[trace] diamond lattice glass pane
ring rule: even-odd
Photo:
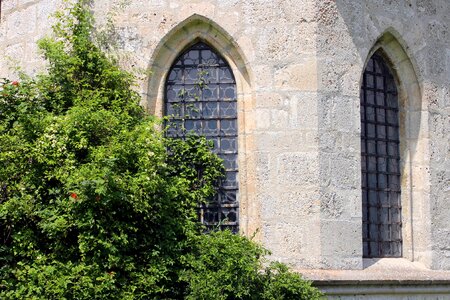
[[[202,114],[204,118],[218,118],[219,116],[218,107],[218,103],[216,102],[205,102],[203,105],[203,114]]]
[[[236,135],[237,133],[237,120],[230,120],[226,119],[228,120],[221,120],[221,133],[226,136],[232,135]]]
[[[218,194],[206,203],[199,203],[199,219],[210,229],[219,227],[228,228],[234,232],[238,233],[239,207],[238,197],[237,132],[237,119],[236,84],[231,68],[221,56],[213,49],[204,43],[200,42],[192,46],[178,57],[169,72],[165,88],[165,113],[168,117],[166,136],[183,139],[189,134],[205,135],[212,145],[212,151],[219,155],[224,161],[225,175],[218,190]]]

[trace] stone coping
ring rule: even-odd
[[[450,285],[450,271],[438,270],[432,270],[428,269],[421,264],[416,262],[412,262],[406,259],[400,258],[384,258],[382,259],[364,259],[364,269],[360,270],[311,270],[301,269],[295,270],[303,275],[304,278],[313,281],[315,286],[324,285],[398,285]]]

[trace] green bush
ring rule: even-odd
[[[197,236],[192,240],[195,242],[192,252],[186,255],[187,267],[181,271],[180,278],[188,283],[186,299],[216,299],[220,300],[235,299],[257,299],[266,300],[289,299],[318,299],[322,296],[319,291],[311,287],[310,283],[303,280],[300,275],[289,271],[286,265],[276,262],[272,262],[266,268],[262,265],[264,255],[269,254],[267,250],[256,244],[247,238],[233,234],[229,231],[219,231],[204,235]]]
[[[225,231],[202,234],[202,226],[197,222],[196,209],[199,202],[206,201],[216,192],[215,184],[222,175],[223,169],[220,159],[211,152],[205,138],[190,137],[183,141],[164,138],[160,122],[145,114],[139,105],[140,97],[133,89],[134,76],[122,70],[92,42],[92,18],[84,1],[80,1],[62,14],[54,28],[56,38],[40,40],[39,46],[48,62],[47,74],[12,82],[4,78],[0,86],[0,299],[297,299],[314,299],[320,297],[320,293],[283,265],[277,264],[264,268],[261,259],[268,252],[246,238]]]

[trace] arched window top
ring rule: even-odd
[[[365,79],[368,85],[373,85],[375,88],[375,84],[377,84],[376,87],[378,90],[382,90],[385,88],[386,92],[391,93],[397,93],[397,89],[395,79],[391,70],[387,62],[383,53],[379,50],[374,53],[367,63],[365,70]],[[387,82],[381,82],[382,79]],[[378,80],[378,82],[375,81]]]
[[[188,66],[204,67],[211,66],[217,66],[230,67],[221,56],[210,46],[203,42],[197,42],[182,53],[176,60],[174,65],[177,66],[183,65]]]
[[[402,227],[400,189],[399,117],[398,96],[395,80],[381,53],[376,52],[369,60],[363,75],[363,82],[361,88],[361,150],[363,226],[363,256],[368,258],[377,257],[402,257]]]
[[[173,64],[167,77],[166,85],[199,84],[203,84],[202,80],[207,81],[208,84],[235,84],[235,80],[230,67],[220,54],[217,53],[213,48],[202,42],[198,42],[179,55]],[[166,99],[172,95],[166,94]]]
[[[236,84],[231,68],[223,58],[213,49],[205,43],[198,42],[179,55],[170,68],[165,85],[165,102],[164,109],[165,115],[169,117],[168,124],[167,136],[184,139],[188,133],[192,133],[204,136],[213,143],[214,147],[213,151],[224,160],[225,175],[215,199],[211,199],[210,203],[201,206],[199,210],[199,218],[207,227],[212,228],[219,226],[223,228],[230,228],[233,232],[238,232],[238,154],[237,101]]]

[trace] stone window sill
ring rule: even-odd
[[[325,285],[359,284],[433,284],[450,284],[450,271],[436,270],[431,270],[419,263],[410,261],[403,258],[385,258],[381,259],[364,259],[363,264],[364,270],[297,270],[305,278],[312,281],[317,285]]]

